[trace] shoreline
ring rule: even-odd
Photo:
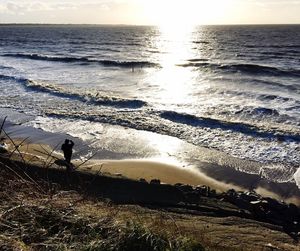
[[[196,161],[189,163],[183,159],[177,159],[173,155],[162,158],[145,157],[133,158],[124,154],[120,154],[104,149],[100,149],[100,154],[89,161],[80,169],[91,172],[97,172],[101,167],[101,172],[137,180],[144,179],[149,182],[153,179],[159,179],[162,183],[173,184],[179,183],[196,186],[206,185],[218,191],[223,192],[229,189],[233,189],[241,191],[253,190],[263,195],[290,202],[300,205],[300,192],[296,185],[292,183],[285,183],[281,184],[272,182],[262,178],[257,175],[235,170],[232,166],[237,165],[252,166],[256,168],[259,164],[248,161],[227,156],[216,151],[203,148],[200,152],[201,156],[197,156],[201,161]],[[90,152],[89,146],[82,140],[63,133],[52,133],[31,127],[10,124],[4,129],[9,131],[14,139],[22,139],[29,137],[26,142],[31,146],[23,150],[26,151],[30,150],[30,155],[38,155],[33,146],[37,147],[41,144],[49,148],[60,150],[60,145],[65,138],[70,138],[75,141],[77,152],[74,156],[75,165],[79,165],[82,161],[78,156],[78,152],[88,156]],[[62,153],[58,153],[57,158],[63,158]],[[99,155],[107,157],[99,159]]]
[[[249,186],[243,186],[241,181],[237,184],[227,182],[221,180],[216,179],[201,172],[195,168],[186,168],[166,163],[151,160],[141,159],[139,160],[135,159],[129,160],[123,159],[125,160],[92,160],[86,165],[82,166],[81,170],[96,173],[99,171],[103,174],[127,178],[134,180],[144,180],[147,182],[151,182],[151,180],[158,180],[164,184],[177,185],[175,184],[190,185],[194,187],[207,186],[221,193],[233,189],[237,191],[254,191],[265,197],[270,197],[280,201],[282,200],[288,203],[293,203],[300,206],[300,197],[296,196],[288,196],[287,192],[283,190],[284,188],[289,189],[294,188],[294,184],[273,184],[267,181],[257,181],[257,177],[249,174],[241,174],[240,177],[243,181],[247,180],[250,182],[257,182],[257,187],[253,189],[249,189]],[[272,191],[275,186],[277,193]]]
[[[184,168],[174,165],[166,163],[151,160],[143,159],[126,159],[122,160],[91,160],[90,163],[80,169],[89,171],[94,172],[101,170],[101,173],[105,174],[106,173],[115,176],[119,176],[135,180],[146,180],[148,183],[152,180],[158,179],[161,183],[173,185],[178,184],[197,186],[206,185],[220,192],[223,192],[233,188],[236,189],[241,189],[241,188],[232,184],[226,184],[209,177],[195,169],[188,168]]]

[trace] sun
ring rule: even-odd
[[[159,25],[159,27],[172,28],[177,29],[178,27],[181,29],[184,27],[188,27],[196,25],[215,23],[218,19],[223,18],[226,14],[227,8],[232,0],[141,0],[142,5],[144,10],[144,14],[151,24]]]
[[[193,22],[189,13],[188,5],[183,4],[183,2],[178,0],[156,0],[148,1],[144,0],[144,8],[147,16],[148,16],[152,23],[159,26],[170,27],[174,26],[192,24]]]

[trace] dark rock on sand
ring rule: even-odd
[[[161,182],[159,179],[152,179],[150,182],[150,184],[154,184],[158,185],[162,183]]]

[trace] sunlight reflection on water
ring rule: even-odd
[[[157,83],[160,87],[157,98],[164,100],[164,103],[185,104],[187,100],[192,103],[194,101],[190,100],[193,92],[192,84],[198,74],[190,69],[182,67],[178,67],[177,64],[184,62],[184,60],[193,58],[193,54],[191,46],[191,38],[193,34],[193,29],[185,29],[185,27],[163,26],[160,29],[160,33],[155,42],[158,48],[165,52],[160,54],[158,60],[162,68],[150,75],[146,81],[152,83]]]

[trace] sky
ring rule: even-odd
[[[175,26],[181,23],[186,25],[203,24],[277,24],[300,23],[300,0],[48,0],[0,0],[0,23],[64,23],[87,24],[120,24],[143,25],[171,25]]]

